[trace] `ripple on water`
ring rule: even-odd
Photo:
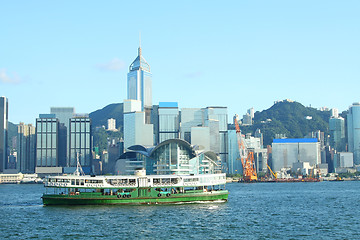
[[[242,184],[235,183],[227,185],[230,191],[229,201],[224,203],[198,203],[171,205],[128,206],[65,206],[43,207],[40,198],[43,189],[41,185],[14,185],[0,186],[0,212],[4,217],[0,223],[0,238],[21,239],[33,238],[48,239],[60,238],[65,239],[135,239],[241,239],[312,239],[316,236],[325,239],[352,239],[355,234],[359,234],[360,224],[357,220],[360,213],[360,190],[360,182],[343,182],[335,184],[326,183]]]

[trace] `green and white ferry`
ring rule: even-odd
[[[145,175],[145,170],[136,170],[135,175],[108,176],[80,175],[77,170],[77,174],[64,176],[49,176],[44,179],[45,191],[42,197],[43,205],[99,205],[130,204],[163,204],[191,202],[216,201],[227,201],[229,192],[225,189],[226,179],[226,174],[209,174],[187,175]]]

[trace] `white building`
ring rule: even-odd
[[[321,163],[321,159],[320,144],[316,138],[306,138],[302,139],[274,139],[272,146],[272,171],[279,171],[283,168],[291,168],[293,165],[293,163],[300,162],[309,162],[310,166],[314,166]]]
[[[138,100],[141,101],[141,111],[145,111],[146,108],[151,109],[152,105],[152,75],[150,71],[150,65],[146,61],[142,55],[141,45],[138,49],[138,55],[129,68],[127,90],[128,99]]]
[[[200,108],[182,108],[181,110],[181,114],[180,133],[181,139],[183,139],[188,142],[191,143],[191,131],[192,127],[204,126],[203,125],[203,110]]]
[[[116,120],[112,118],[111,118],[107,120],[108,127],[107,130],[114,131],[118,130],[116,128]]]
[[[131,146],[136,145],[152,146],[154,142],[153,129],[153,124],[145,124],[145,112],[141,111],[141,101],[137,100],[124,100],[124,148],[126,149]]]
[[[339,152],[335,154],[334,155],[334,168],[352,168],[354,165],[353,157],[353,153],[351,152]]]

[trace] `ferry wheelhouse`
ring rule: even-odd
[[[49,176],[44,179],[45,191],[42,197],[43,205],[90,205],[113,204],[153,204],[208,201],[227,201],[229,192],[225,189],[226,179],[225,174],[209,174],[187,175],[145,175],[144,172],[139,172],[135,175],[121,176],[93,176],[87,175]]]

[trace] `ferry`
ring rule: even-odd
[[[225,189],[226,179],[226,174],[169,175],[146,175],[145,170],[136,170],[135,175],[96,176],[94,175],[82,175],[78,174],[63,176],[49,176],[44,179],[45,192],[42,197],[44,205],[118,205],[141,204],[163,204],[184,203],[188,202],[193,203],[207,201],[219,201],[223,202],[227,201],[229,192]]]

